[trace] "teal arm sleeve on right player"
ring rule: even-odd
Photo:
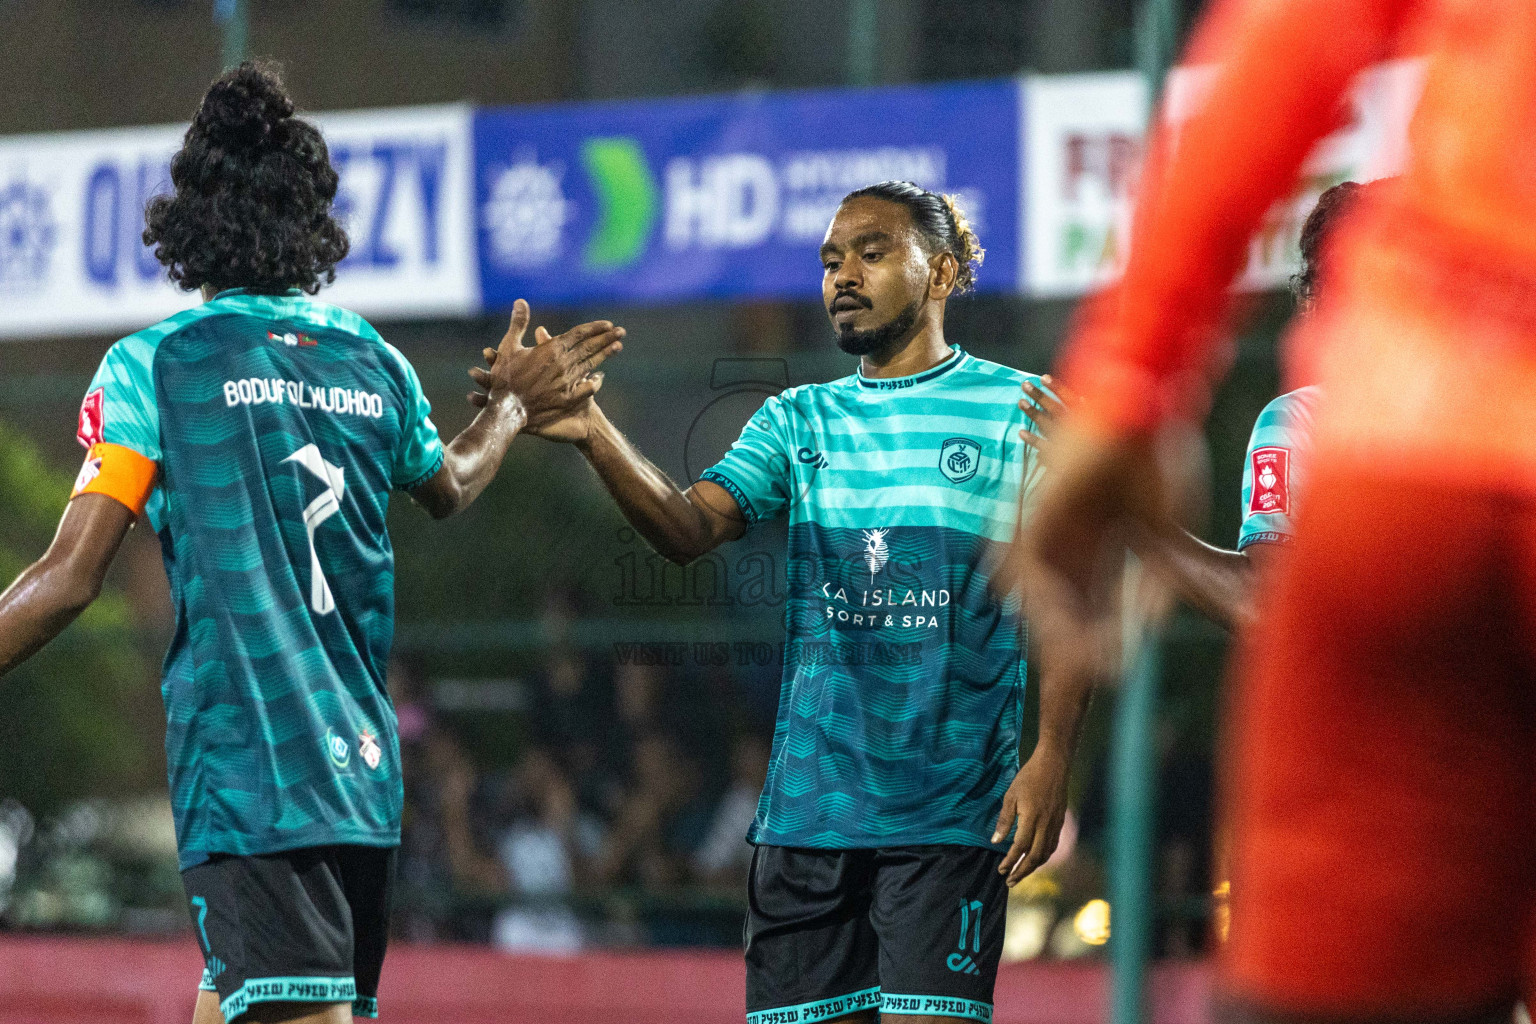
[[[779,517],[789,508],[790,486],[790,453],[783,398],[772,395],[751,418],[732,447],[718,463],[700,475],[700,479],[716,483],[732,495],[750,524]]]
[[[1287,543],[1295,534],[1296,496],[1310,437],[1312,388],[1281,395],[1268,404],[1256,420],[1245,456],[1242,486],[1242,521],[1237,544],[1239,552],[1254,543]]]

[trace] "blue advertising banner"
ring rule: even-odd
[[[474,118],[476,230],[484,305],[503,308],[520,296],[534,302],[624,301],[661,302],[703,297],[809,297],[819,295],[821,272],[817,252],[837,203],[850,190],[886,179],[908,179],[926,187],[959,194],[988,252],[977,286],[988,291],[1016,290],[1019,274],[1019,85],[1011,80],[984,83],[538,107],[477,111]]]

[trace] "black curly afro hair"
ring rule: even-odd
[[[1337,223],[1358,205],[1362,198],[1379,188],[1374,182],[1364,184],[1353,181],[1344,181],[1329,188],[1321,193],[1314,208],[1304,222],[1300,237],[1301,269],[1291,279],[1292,293],[1300,303],[1308,304],[1316,300],[1323,269],[1323,255]]]
[[[339,182],[321,134],[312,124],[294,116],[295,107],[274,65],[249,60],[222,75],[206,92],[170,168],[174,194],[156,196],[147,204],[144,240],[182,290],[240,288],[273,295],[297,286],[312,295],[335,278],[335,267],[350,250],[347,234],[331,213]]]

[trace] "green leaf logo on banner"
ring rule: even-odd
[[[657,188],[641,148],[633,138],[590,138],[582,146],[582,158],[600,203],[600,216],[584,250],[584,262],[591,269],[611,269],[629,265],[640,257],[646,246],[656,219],[658,204]]]

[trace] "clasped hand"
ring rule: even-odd
[[[592,398],[602,386],[602,374],[595,372],[601,364],[621,350],[625,329],[605,320],[582,324],[554,337],[543,326],[537,327],[533,346],[522,342],[531,318],[528,304],[520,298],[515,304],[510,325],[498,348],[483,350],[487,368],[472,368],[468,373],[480,390],[468,394],[470,404],[480,409],[494,401],[513,399],[523,406],[528,430],[535,432],[565,418]]]

